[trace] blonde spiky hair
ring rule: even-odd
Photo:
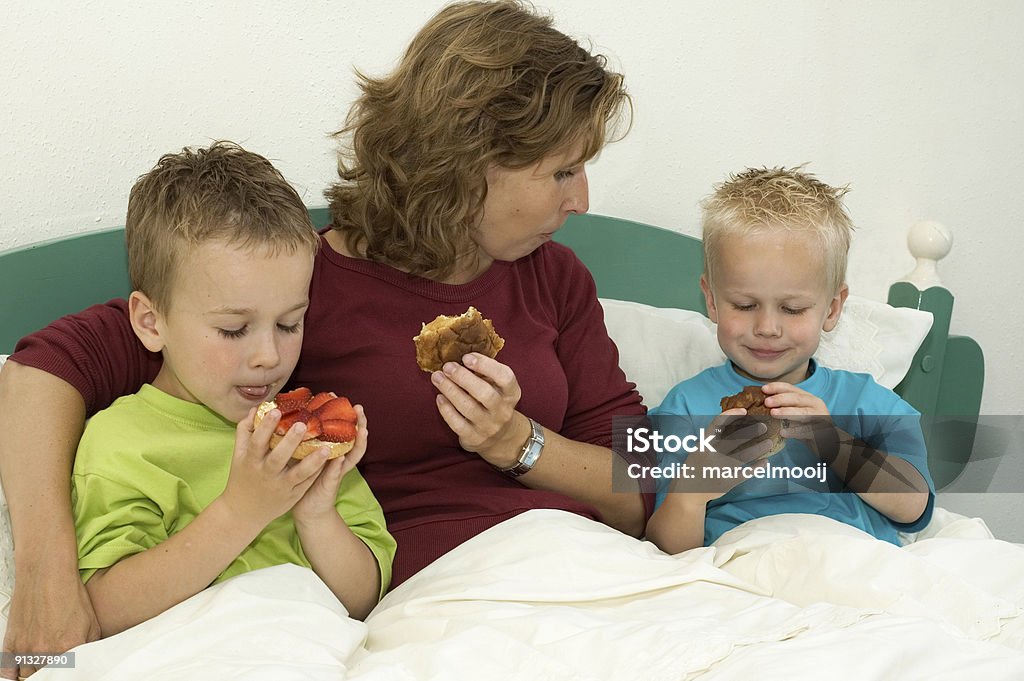
[[[794,168],[749,168],[742,173],[730,175],[728,180],[716,186],[713,194],[702,202],[703,222],[704,273],[709,285],[713,283],[721,241],[724,236],[746,236],[777,230],[806,234],[818,241],[825,267],[826,281],[835,295],[845,282],[848,253],[854,226],[841,200],[849,190],[848,186],[833,188],[803,170],[805,165]]]

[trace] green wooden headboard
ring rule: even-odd
[[[0,354],[10,353],[18,339],[61,316],[129,293],[122,228],[57,239],[0,254]],[[923,292],[904,282],[890,287],[889,304],[931,311],[935,321],[908,374],[896,391],[934,422],[926,430],[933,476],[940,487],[953,480],[971,454],[983,386],[984,362],[981,349],[972,338],[948,335],[953,299],[947,290],[935,287]],[[700,240],[667,230],[626,220],[596,215],[572,216],[555,239],[573,248],[594,274],[600,297],[634,301],[660,307],[675,307],[706,312],[698,283],[703,264]],[[321,228],[331,221],[327,208],[310,209],[313,223]]]

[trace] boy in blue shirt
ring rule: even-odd
[[[711,320],[717,323],[718,340],[728,360],[677,385],[651,414],[684,416],[689,423],[717,429],[747,412],[740,408],[719,414],[721,399],[749,385],[760,385],[772,417],[782,420],[783,450],[765,460],[770,443],[756,438],[743,449],[720,433],[715,452],[695,452],[686,456],[688,475],[679,475],[658,488],[655,512],[647,525],[647,536],[665,552],[674,553],[712,543],[726,531],[750,519],[780,513],[811,513],[831,517],[895,544],[898,531],[918,531],[929,522],[935,498],[917,412],[897,395],[876,383],[870,375],[827,369],[813,360],[822,332],[835,328],[848,294],[844,273],[853,226],[841,202],[846,188],[835,189],[798,170],[763,168],[731,176],[704,204],[703,237],[705,270],[700,281]],[[796,469],[821,471],[821,476],[800,476]]]

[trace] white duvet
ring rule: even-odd
[[[880,542],[852,528],[818,516],[784,515],[756,520],[726,534],[714,546],[673,557],[597,523],[559,511],[533,511],[504,522],[454,550],[390,593],[364,623],[352,621],[313,572],[293,566],[280,566],[243,575],[204,592],[155,619],[120,635],[75,649],[75,670],[44,669],[36,679],[356,679],[360,680],[633,679],[737,679],[968,679],[972,681],[1024,678],[1024,547],[992,539],[982,522],[938,511],[930,528],[902,549]]]

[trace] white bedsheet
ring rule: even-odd
[[[206,590],[157,617],[110,638],[75,648],[75,668],[45,669],[32,676],[33,681],[59,679],[118,681],[246,680],[261,681],[336,680],[345,676],[346,662],[365,641],[366,624],[351,619],[327,587],[311,570],[288,564],[243,574]]]
[[[156,619],[113,638],[77,648],[76,672],[44,671],[37,679],[87,678],[114,679],[346,678],[359,680],[450,679],[698,679],[719,681],[737,679],[1024,679],[1024,547],[991,539],[982,523],[937,511],[936,521],[909,546],[897,549],[846,526],[817,516],[789,515],[759,519],[724,535],[716,545],[674,557],[592,521],[559,511],[532,511],[500,524],[446,555],[386,596],[364,625],[347,619],[324,585],[310,572],[287,565],[250,573],[206,591]]]

